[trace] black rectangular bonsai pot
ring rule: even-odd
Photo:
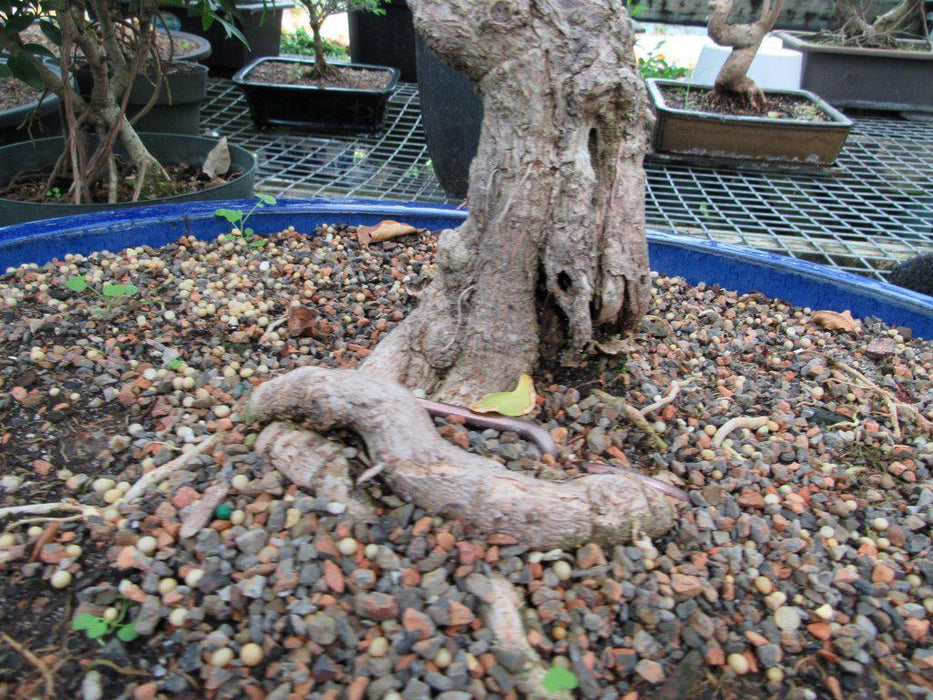
[[[916,40],[916,49],[882,49],[835,46],[807,40],[814,35],[805,33],[777,32],[785,47],[802,53],[801,87],[817,94],[834,106],[883,110],[933,112],[933,52],[928,41]]]
[[[852,124],[850,120],[818,97],[806,91],[768,91],[765,95],[785,95],[807,98],[828,117],[830,121],[809,121],[751,116],[736,116],[676,108],[667,105],[660,88],[664,86],[690,86],[679,81],[651,79],[648,83],[650,96],[657,114],[653,139],[655,149],[659,152],[718,158],[754,159],[775,162],[816,165],[831,165],[841,150]],[[709,86],[693,86],[699,91],[709,90]]]
[[[55,94],[48,94],[40,101],[41,92],[36,90],[36,100],[6,109],[0,109],[0,146],[17,142],[57,135],[61,133],[60,100]],[[6,54],[0,54],[0,65],[5,65],[8,57]]]
[[[355,69],[391,72],[391,79],[386,87],[378,90],[296,85],[276,85],[254,81],[249,74],[258,66],[267,61],[291,63],[298,65],[313,65],[313,59],[286,57],[265,57],[252,62],[237,73],[232,79],[245,93],[254,123],[259,128],[279,126],[332,133],[378,132],[382,128],[389,98],[398,85],[400,70],[391,67],[333,62],[330,64]]]

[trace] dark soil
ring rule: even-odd
[[[198,47],[196,43],[188,39],[175,37],[163,31],[158,31],[156,35],[156,43],[158,47],[160,57],[164,60],[182,60],[193,54]],[[33,26],[21,34],[23,40],[45,46],[57,54],[59,46],[53,45],[41,31],[38,26]]]
[[[703,87],[659,85],[666,104],[673,108],[715,113],[727,115],[818,122],[827,122],[832,120],[825,112],[812,102],[802,97],[787,95],[768,95],[767,109],[759,111],[744,104],[731,104],[708,88]]]
[[[9,78],[0,80],[0,111],[14,108],[34,102],[40,97],[41,92],[25,84],[18,80]]]
[[[0,197],[20,201],[67,204],[69,200],[68,193],[72,183],[71,177],[59,177],[48,187],[48,179],[52,170],[36,171],[18,173],[9,184],[0,188]],[[184,163],[177,165],[165,165],[171,181],[152,187],[147,183],[140,197],[142,201],[180,195],[199,191],[220,185],[231,180],[241,173],[235,169],[226,175],[215,178],[210,178],[202,172],[199,166]],[[128,162],[118,157],[118,167],[121,173],[118,202],[132,201],[135,182],[132,175],[133,171]],[[94,203],[107,203],[107,185],[104,180],[91,187],[91,193]]]
[[[391,72],[352,68],[330,64],[325,75],[315,75],[311,71],[313,65],[282,61],[266,61],[248,73],[248,78],[254,82],[285,85],[343,88],[366,90],[380,90],[386,88],[391,81]]]

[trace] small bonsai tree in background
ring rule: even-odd
[[[379,14],[384,14],[385,10],[381,7],[383,0],[299,0],[308,13],[309,19],[309,24],[312,34],[314,49],[315,65],[309,70],[312,76],[323,76],[332,70],[326,59],[326,45],[321,33],[322,25],[327,18],[332,15],[349,11],[369,11]]]
[[[733,0],[711,0],[710,5],[712,12],[708,25],[708,34],[718,45],[733,48],[718,74],[714,86],[714,99],[762,111],[767,108],[767,101],[762,91],[747,74],[764,38],[774,26],[783,7],[783,0],[761,0],[761,11],[759,20],[749,23],[731,24],[727,21],[733,6]]]
[[[61,176],[68,180],[67,199],[74,203],[93,202],[92,189],[105,182],[106,202],[117,202],[121,183],[133,182],[133,202],[145,192],[157,196],[169,181],[168,173],[142,142],[125,112],[134,80],[141,73],[152,77],[158,87],[163,70],[152,20],[158,15],[158,0],[131,0],[126,4],[112,0],[0,0],[0,48],[11,55],[6,65],[10,75],[38,89],[57,95],[61,101],[64,117],[65,146],[42,191],[52,190]],[[217,20],[232,34],[242,37],[231,21],[235,11],[235,0],[211,0],[205,4],[196,3],[191,9],[200,13],[206,26]],[[88,66],[94,83],[87,99],[83,96],[69,76],[82,64]],[[58,56],[46,46],[35,42],[31,31],[36,27],[58,51]],[[121,144],[129,166],[120,169],[114,148]]]
[[[868,14],[871,5],[860,0],[835,0],[834,11],[840,22],[838,29],[830,34],[838,38],[847,45],[869,48],[891,48],[897,46],[899,37],[908,35],[929,37],[924,8],[924,0],[904,0],[887,12],[871,20]]]

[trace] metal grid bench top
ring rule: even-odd
[[[933,249],[933,115],[918,117],[852,115],[855,125],[837,164],[824,172],[807,169],[743,169],[701,166],[660,157],[648,159],[646,211],[649,224],[688,235],[747,245],[825,264],[879,278],[899,260]],[[258,132],[252,125],[244,97],[230,81],[212,79],[207,102],[202,108],[202,128],[255,151],[259,157],[258,189],[279,196],[308,197],[312,196],[353,197],[451,203],[436,180],[424,140],[417,86],[403,83],[390,100],[385,130],[379,135],[337,136],[272,130]]]

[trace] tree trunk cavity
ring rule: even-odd
[[[733,8],[733,0],[711,0],[710,5],[712,12],[708,27],[708,34],[718,45],[733,48],[718,74],[714,86],[714,93],[717,99],[752,108],[760,112],[766,109],[767,101],[763,92],[747,74],[764,38],[775,25],[783,6],[783,0],[762,0],[760,18],[754,23],[730,24],[728,18]]]
[[[634,65],[632,24],[619,0],[413,0],[409,3],[419,30],[440,59],[473,77],[484,100],[484,120],[477,154],[472,164],[468,197],[471,213],[463,226],[440,234],[436,274],[415,311],[378,346],[363,367],[453,403],[462,403],[493,391],[510,390],[522,372],[531,372],[542,353],[571,365],[585,360],[597,341],[633,330],[647,308],[650,290],[644,229],[644,177],[642,165],[650,130],[650,116],[643,82]]]

